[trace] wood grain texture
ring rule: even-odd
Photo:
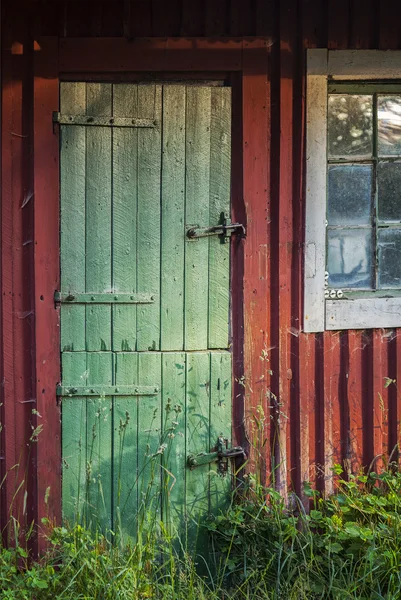
[[[113,142],[112,190],[112,266],[113,290],[121,292],[133,292],[137,290],[137,261],[138,251],[137,247],[138,197],[138,130],[134,128],[129,129],[117,128],[112,132]],[[114,351],[132,351],[136,349],[137,339],[137,306],[122,305],[113,307],[113,319],[112,323],[113,339],[112,343]],[[138,116],[138,85],[121,83],[113,85],[113,116]]]
[[[164,86],[163,93],[163,129],[161,211],[162,224],[161,239],[161,350],[182,350],[184,346],[184,266],[185,244],[185,146],[186,124],[185,116],[186,96],[186,86]]]
[[[138,86],[138,112],[142,117],[156,119],[160,125],[154,129],[141,129],[138,133],[138,171],[137,192],[138,198],[137,221],[137,287],[138,291],[150,293],[154,296],[154,303],[137,307],[137,350],[142,351],[160,349],[160,235],[161,221],[160,190],[161,168],[161,113],[162,89],[160,85]]]
[[[227,88],[216,88],[211,90],[210,157],[209,203],[209,224],[213,226],[221,222],[222,214],[230,216],[231,132],[231,90]],[[230,273],[230,244],[227,240],[224,244],[220,238],[214,236],[209,238],[208,306],[208,349],[218,348],[222,349],[228,347],[229,325],[229,299],[230,285],[229,281]]]
[[[137,535],[138,497],[138,484],[139,480],[138,465],[138,403],[140,399],[136,397],[117,397],[113,401],[113,421],[114,425],[113,460],[114,469],[113,474],[113,500],[114,528],[123,538],[127,542],[135,540]],[[138,384],[138,354],[131,352],[118,352],[116,356],[116,384]]]
[[[185,223],[187,228],[192,226],[209,227],[210,149],[211,89],[207,88],[187,87],[186,122],[186,196]],[[201,238],[194,240],[187,240],[185,248],[185,350],[199,350],[207,348],[208,338],[208,246],[207,239]]]
[[[53,134],[53,127],[48,116],[59,101],[58,58],[56,38],[48,38],[42,42],[42,53],[35,58],[34,97],[34,186],[33,193],[35,205],[34,216],[34,231],[33,258],[34,262],[35,364],[35,391],[37,416],[31,415],[34,427],[41,426],[52,433],[50,439],[38,439],[36,450],[36,462],[37,518],[39,522],[45,517],[60,522],[61,466],[60,411],[56,401],[55,384],[60,377],[59,336],[59,314],[54,305],[54,290],[60,286],[58,261],[59,227],[59,178],[58,174],[59,154],[59,145],[58,136]],[[39,550],[44,547],[45,541],[38,539]],[[49,164],[55,166],[49,173]],[[49,219],[42,218],[45,213]],[[49,221],[53,226],[48,229]]]
[[[271,365],[260,357],[264,356],[270,361],[272,340],[269,335],[269,325],[271,316],[270,271],[269,264],[271,253],[270,237],[271,233],[270,176],[269,161],[270,135],[270,125],[269,118],[270,108],[268,68],[268,49],[265,40],[244,42],[244,68],[242,80],[242,107],[243,135],[242,144],[243,176],[243,197],[246,214],[247,237],[244,247],[244,300],[244,373],[246,380],[246,420],[252,420],[254,412],[260,404],[266,416],[270,414],[270,373]],[[266,444],[266,455],[262,457],[263,464],[270,465],[270,454]],[[266,472],[270,473],[269,465]],[[265,471],[262,476],[267,476]]]
[[[86,250],[85,239],[86,198],[85,189],[85,170],[86,138],[85,129],[80,127],[60,127],[60,154],[62,167],[60,173],[60,244],[61,266],[61,291],[66,292],[83,292],[85,288],[85,254]],[[85,307],[64,305],[61,308],[61,349],[67,351],[85,351]],[[82,82],[61,83],[60,90],[60,111],[72,114],[86,114],[86,84]]]
[[[82,396],[72,398],[63,398],[62,403],[62,508],[63,517],[70,523],[79,522],[83,519],[86,509],[86,496],[87,434],[86,401]],[[85,386],[87,379],[86,352],[62,352],[62,373],[65,384],[74,386],[79,382]]]
[[[86,211],[85,234],[86,260],[86,292],[108,292],[111,288],[111,175],[111,132],[110,128],[94,127],[86,130]],[[86,307],[86,350],[91,351],[105,351],[111,349],[111,306],[91,305]],[[111,84],[87,83],[86,114],[90,114],[102,116],[112,116],[112,89]]]

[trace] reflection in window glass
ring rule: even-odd
[[[379,288],[399,288],[401,281],[401,229],[380,229],[378,232],[378,278]]]
[[[329,273],[329,287],[338,288],[372,288],[372,231],[369,227],[368,229],[350,229],[328,230],[328,254],[327,269]]]
[[[401,95],[395,95],[387,96],[379,95],[377,100],[378,112],[378,155],[401,155]]]
[[[365,156],[369,158],[372,154],[372,95],[346,95],[330,94],[328,101],[328,147],[329,157]]]
[[[337,226],[344,225],[363,225],[371,223],[372,198],[372,165],[329,165],[328,182],[328,224]]]
[[[388,222],[401,221],[401,163],[397,162],[379,162],[377,168],[378,207],[378,217],[381,222]]]

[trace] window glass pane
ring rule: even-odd
[[[396,95],[388,96],[378,95],[378,155],[401,155],[401,95]]]
[[[345,95],[331,94],[328,100],[328,152],[330,157],[365,156],[370,157],[372,153],[372,95],[353,95],[349,94]]]
[[[371,224],[372,198],[372,166],[368,165],[330,165],[328,171],[328,200],[327,217],[329,225],[360,225]]]
[[[380,221],[401,221],[401,163],[389,163],[379,162],[377,168],[378,205],[378,217]]]
[[[378,266],[379,288],[401,288],[401,229],[379,229],[378,234]]]
[[[370,229],[348,229],[328,230],[328,256],[327,269],[329,273],[329,278],[328,283],[330,287],[337,288],[372,288],[372,230]]]

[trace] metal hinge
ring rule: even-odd
[[[218,464],[217,469],[218,473],[223,476],[228,472],[228,460],[237,457],[242,457],[245,461],[246,457],[246,454],[243,448],[239,446],[237,447],[228,448],[228,440],[222,436],[219,436],[216,447],[216,450],[209,453],[200,453],[196,455],[190,454],[187,459],[187,464],[191,470],[197,467],[217,461]]]
[[[108,385],[97,384],[86,386],[68,386],[59,384],[56,389],[56,395],[65,397],[96,396],[153,396],[160,391],[158,386],[121,385],[108,386]]]
[[[218,225],[208,227],[192,226],[187,230],[187,236],[191,241],[203,237],[208,237],[214,235],[220,236],[223,243],[228,241],[230,237],[233,233],[239,233],[243,238],[246,234],[245,225],[238,223],[232,223],[229,217],[225,213],[221,213],[220,222]]]
[[[149,304],[154,303],[155,299],[154,294],[136,293],[80,293],[55,291],[54,298],[55,303],[78,304],[112,304],[116,303],[121,304]]]
[[[114,127],[143,128],[156,128],[156,121],[154,119],[123,117],[110,117],[102,116],[80,115],[62,114],[59,112],[53,112],[53,123],[65,126],[71,125],[80,126]]]

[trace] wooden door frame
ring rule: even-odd
[[[61,517],[61,441],[60,412],[56,397],[56,385],[60,378],[59,311],[54,304],[54,291],[59,288],[59,139],[52,123],[52,112],[59,108],[59,82],[64,79],[119,78],[123,80],[134,73],[181,73],[185,79],[185,73],[231,73],[233,85],[233,111],[241,117],[233,121],[233,150],[232,211],[234,219],[245,223],[247,230],[246,240],[232,244],[232,323],[234,380],[233,429],[236,442],[245,444],[244,427],[245,411],[262,403],[257,387],[268,385],[265,366],[259,358],[266,347],[270,314],[269,299],[269,223],[270,97],[268,69],[270,44],[267,38],[162,38],[136,39],[132,41],[121,38],[67,38],[47,37],[36,40],[34,46],[34,218],[35,356],[37,409],[42,418],[43,429],[37,444],[37,519],[47,516],[60,523]],[[245,374],[247,384],[245,388],[237,382]],[[46,504],[46,491],[49,486],[50,494]]]

